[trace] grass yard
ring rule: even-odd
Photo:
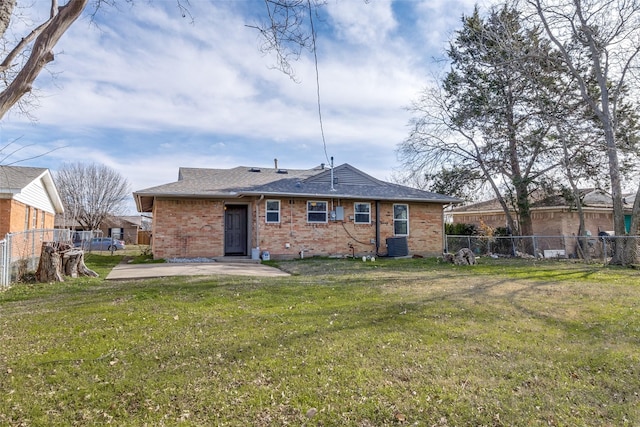
[[[479,266],[463,268],[426,259],[361,261],[309,259],[278,263],[281,268],[295,274],[288,278],[197,277],[111,282],[95,279],[76,279],[49,285],[17,285],[0,295],[0,425],[21,426],[86,425],[285,426],[640,426],[640,275],[637,270],[558,262],[533,262],[481,259]],[[104,277],[120,256],[87,255],[87,265]]]

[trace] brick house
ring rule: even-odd
[[[571,201],[560,195],[552,195],[533,199],[531,206],[531,213],[533,229],[536,236],[570,236],[579,234],[579,215],[574,201]],[[580,193],[582,208],[585,215],[585,229],[594,236],[601,232],[613,233],[613,203],[610,196],[601,190],[595,189],[582,189]],[[486,226],[493,228],[506,227],[506,216],[496,198],[487,201],[456,207],[447,212],[447,219],[453,223],[473,224],[479,227]],[[631,213],[634,200],[634,194],[627,194],[624,199],[625,221],[628,232],[631,221]]]
[[[126,244],[131,244],[135,245],[142,244],[149,244],[147,225],[150,221],[148,218],[140,215],[132,216],[108,216],[100,225],[98,229],[101,233],[100,235],[106,237],[112,237],[116,239],[124,240]],[[55,219],[55,227],[79,231],[96,231],[94,230],[85,230],[83,226],[76,220],[65,218],[64,215],[57,215]]]
[[[3,238],[6,234],[36,229],[53,229],[55,215],[64,212],[63,206],[51,175],[48,169],[44,168],[9,166],[0,166],[0,238]]]
[[[443,251],[443,206],[453,203],[460,203],[459,199],[378,180],[346,163],[331,170],[321,166],[308,170],[238,167],[230,169],[208,169],[180,168],[177,182],[133,192],[138,212],[152,212],[152,250],[155,258],[226,257],[233,256],[248,257],[267,252],[272,259],[286,259],[310,256],[386,255],[397,256],[412,254],[435,257]]]

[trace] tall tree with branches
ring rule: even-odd
[[[581,96],[598,122],[603,134],[602,147],[607,156],[611,195],[613,200],[614,231],[617,236],[626,235],[621,173],[621,149],[624,143],[619,137],[621,126],[619,114],[625,89],[634,90],[637,95],[638,77],[637,71],[640,64],[640,0],[526,0],[525,4],[529,6],[541,22],[547,35],[559,51],[564,62],[577,82]],[[619,240],[612,260],[613,264],[628,264],[636,259],[637,242],[631,240],[627,246],[624,240]],[[634,209],[632,217],[632,230],[638,231],[638,211]],[[640,187],[636,199],[640,198]],[[596,82],[595,86],[591,85],[592,80]]]
[[[130,196],[130,187],[128,181],[116,171],[108,166],[94,163],[87,164],[81,163],[66,163],[53,175],[65,209],[65,220],[76,222],[85,230],[98,230],[104,220],[111,216],[116,216],[122,213]]]
[[[493,190],[505,213],[508,225],[516,234],[533,235],[530,208],[530,195],[537,181],[549,170],[557,166],[554,147],[549,145],[547,136],[550,129],[544,118],[557,96],[555,82],[563,72],[551,48],[537,27],[524,25],[518,11],[507,5],[491,9],[484,18],[477,7],[472,15],[463,18],[463,25],[454,38],[447,53],[451,63],[451,69],[443,79],[424,92],[412,109],[415,114],[410,135],[399,147],[399,152],[405,166],[415,173],[431,173],[444,165],[451,170],[468,171],[479,170]]]

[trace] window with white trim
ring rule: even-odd
[[[408,204],[393,204],[394,216],[394,235],[398,235],[401,236],[409,234],[409,221]]]
[[[266,223],[280,223],[280,200],[266,200],[265,209],[266,209],[265,218]]]
[[[371,203],[354,203],[354,223],[359,224],[371,224]]]
[[[326,223],[328,211],[327,210],[327,201],[307,201],[307,223]]]

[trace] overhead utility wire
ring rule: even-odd
[[[307,0],[308,5],[312,39],[312,48],[314,56],[314,60],[316,79],[317,99],[318,113],[321,135],[325,157],[327,162],[327,164],[331,164],[329,157],[327,153],[327,146],[324,132],[322,114],[321,109],[320,90],[319,73],[318,60],[316,46],[316,35],[314,26],[313,15],[312,11],[311,0]]]

